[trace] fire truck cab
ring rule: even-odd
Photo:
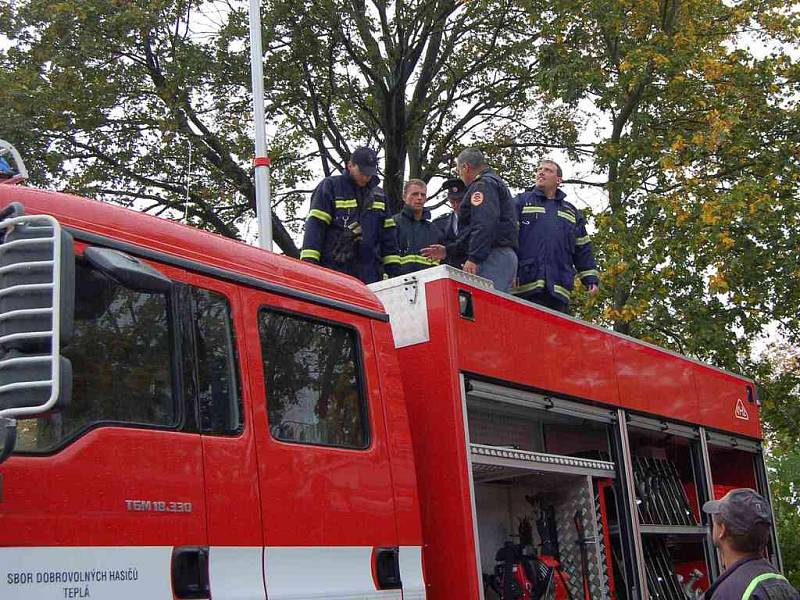
[[[763,461],[757,390],[752,381],[495,292],[488,282],[444,266],[367,286],[348,277],[163,219],[65,194],[0,184],[3,242],[0,246],[0,570],[0,598],[71,598],[468,599],[502,598],[503,548],[520,548],[541,558],[544,583],[530,582],[529,598],[681,598],[707,586],[720,572],[701,503],[743,485],[769,494]],[[780,563],[774,535],[770,555]]]

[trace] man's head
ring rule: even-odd
[[[724,556],[733,556],[762,553],[768,541],[772,517],[768,502],[759,494],[750,488],[740,488],[729,491],[722,499],[709,501],[703,505],[703,511],[712,516],[713,524],[712,538],[715,546],[720,549]]]
[[[446,191],[448,202],[453,211],[458,212],[459,207],[463,199],[464,194],[466,190],[466,186],[462,180],[458,178],[455,178],[444,181],[442,185],[442,190]]]
[[[377,155],[372,149],[365,147],[359,147],[354,150],[347,164],[347,168],[350,175],[355,182],[359,187],[365,187],[376,173],[378,164]]]
[[[427,199],[427,187],[424,181],[417,179],[411,179],[405,183],[403,191],[403,197],[405,205],[409,207],[414,213],[418,220],[422,217],[424,205]]]
[[[552,160],[547,159],[541,161],[537,168],[536,187],[546,194],[549,198],[553,195],[562,181],[563,173],[559,164]]]
[[[484,154],[478,148],[465,148],[458,156],[456,160],[456,173],[467,186],[473,182],[477,177],[487,167]]]

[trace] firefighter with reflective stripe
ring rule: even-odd
[[[490,279],[498,291],[510,291],[516,272],[517,260],[516,251],[519,228],[513,200],[505,183],[486,163],[483,153],[476,148],[468,148],[460,153],[456,161],[456,171],[467,186],[458,214],[460,231],[455,242],[447,246],[436,245],[423,249],[422,254],[441,261],[451,254],[467,256],[463,266],[464,271]]]
[[[384,192],[378,185],[376,152],[368,148],[360,147],[355,150],[347,164],[347,170],[339,175],[326,177],[317,187],[312,195],[311,208],[306,221],[301,260],[316,263],[328,268],[355,276],[365,283],[370,283],[380,280],[385,272],[390,277],[399,274],[400,258],[397,246],[396,225],[387,209]]]
[[[437,265],[438,261],[427,258],[420,254],[421,249],[440,241],[441,234],[439,228],[430,221],[430,212],[423,207],[427,199],[427,186],[424,181],[417,179],[411,179],[405,184],[403,192],[404,204],[402,211],[393,217],[397,227],[398,246],[401,254],[401,274],[407,274]]]
[[[729,491],[722,499],[709,501],[703,505],[703,511],[712,516],[712,540],[720,554],[725,570],[702,597],[706,600],[799,600],[800,596],[797,591],[762,555],[768,544],[772,522],[772,514],[766,499],[752,489],[740,488]]]
[[[566,194],[558,187],[563,179],[560,166],[553,161],[545,160],[538,167],[536,188],[519,195],[515,199],[517,213],[520,220],[518,282],[512,293],[532,302],[567,313],[576,274],[592,295],[598,292],[599,277],[590,239],[586,231],[584,217],[577,208],[565,200]]]
[[[466,187],[463,181],[457,178],[453,178],[444,182],[440,191],[446,191],[447,195],[447,201],[451,208],[451,212],[441,216],[433,220],[433,224],[439,228],[441,240],[439,243],[452,250],[446,252],[445,262],[449,265],[460,269],[466,259],[466,256],[456,254],[453,244],[456,241],[459,229],[458,211],[463,198]]]

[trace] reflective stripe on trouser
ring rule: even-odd
[[[518,260],[515,251],[509,247],[496,247],[491,249],[489,255],[485,261],[478,265],[478,275],[492,281],[496,290],[504,292],[508,292],[511,288],[517,271]]]

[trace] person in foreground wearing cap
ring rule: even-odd
[[[461,255],[457,255],[455,243],[459,231],[458,214],[459,206],[462,201],[466,187],[463,181],[457,178],[453,178],[444,182],[440,191],[446,191],[447,195],[447,201],[452,210],[451,212],[437,217],[433,222],[438,228],[440,232],[440,244],[445,247],[446,257],[444,262],[449,265],[460,269],[467,257]]]
[[[722,499],[705,502],[702,510],[712,516],[712,541],[719,551],[725,570],[706,592],[703,598],[709,600],[799,600],[798,591],[761,555],[768,543],[772,518],[770,508],[765,499],[752,489],[742,488],[731,490]]]
[[[401,254],[401,274],[408,274],[437,265],[438,261],[426,258],[419,253],[421,249],[439,241],[441,235],[438,227],[433,224],[430,219],[430,211],[424,207],[427,197],[427,186],[425,182],[419,179],[410,179],[404,186],[403,194],[404,206],[401,212],[393,216],[397,229],[398,246]]]
[[[345,170],[342,174],[327,177],[320,182],[312,195],[310,211],[306,221],[304,237],[300,259],[358,277],[363,283],[371,283],[382,279],[384,273],[391,277],[399,274],[400,260],[394,221],[387,210],[384,192],[378,185],[376,152],[368,148],[360,147],[353,152]]]
[[[517,263],[516,251],[519,226],[512,197],[504,181],[487,165],[483,153],[475,148],[467,148],[460,153],[456,160],[457,173],[467,187],[458,214],[460,230],[452,251],[467,255],[462,270],[491,280],[496,290],[505,292],[510,289],[516,275]],[[451,246],[433,245],[422,250],[422,255],[442,261],[451,252]]]

